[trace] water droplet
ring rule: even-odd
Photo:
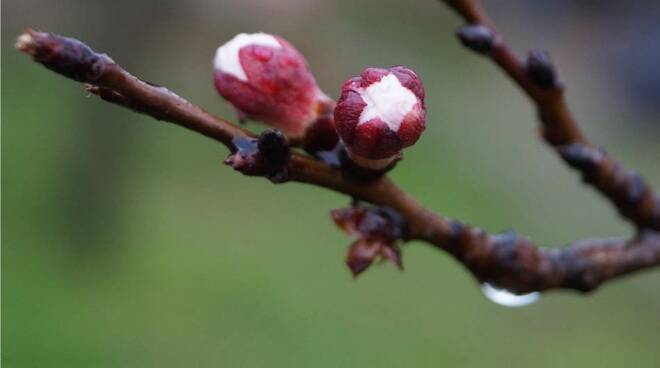
[[[534,303],[538,301],[540,297],[540,292],[534,292],[526,294],[515,294],[507,290],[495,287],[485,282],[482,286],[482,291],[488,299],[497,304],[508,307],[523,307]]]

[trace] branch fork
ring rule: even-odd
[[[167,89],[143,81],[125,71],[105,54],[98,54],[76,39],[29,30],[18,38],[16,47],[49,69],[76,81],[85,83],[88,90],[109,102],[197,132],[223,144],[232,152],[224,163],[249,176],[263,176],[274,182],[294,181],[313,185],[345,194],[359,203],[351,208],[332,211],[332,216],[336,223],[356,239],[349,249],[347,263],[355,275],[359,274],[379,256],[401,267],[401,256],[398,242],[420,240],[451,254],[471,272],[478,281],[519,293],[557,289],[569,289],[586,292],[621,276],[660,265],[660,199],[638,174],[624,169],[602,150],[592,146],[580,130],[567,105],[553,64],[547,54],[533,51],[524,62],[515,56],[476,0],[444,0],[467,24],[456,33],[463,44],[494,62],[515,82],[537,107],[545,140],[569,166],[580,173],[584,181],[603,195],[638,231],[632,239],[591,239],[579,241],[560,249],[541,248],[528,239],[513,232],[491,235],[480,229],[442,216],[427,209],[382,174],[362,181],[341,166],[341,145],[327,152],[334,142],[326,143],[323,149],[307,149],[314,157],[291,148],[301,142],[289,142],[279,131],[269,130],[258,136],[239,126],[210,114]],[[327,110],[319,123],[326,128],[332,126],[332,117]]]

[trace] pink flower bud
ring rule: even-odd
[[[341,96],[334,110],[335,124],[338,134],[344,143],[351,159],[360,165],[375,169],[384,167],[398,158],[401,150],[415,143],[425,128],[424,88],[420,80],[412,70],[401,66],[386,69],[367,68],[358,76],[350,79],[343,84]]]
[[[214,61],[214,78],[215,86],[220,95],[231,103],[242,117],[260,121],[279,129],[290,137],[302,137],[308,126],[314,122],[319,114],[332,102],[318,87],[305,59],[291,44],[278,36],[262,33],[253,34],[240,34],[217,49]]]

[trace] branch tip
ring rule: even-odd
[[[29,28],[26,32],[17,37],[15,44],[15,48],[20,51],[28,54],[33,55],[34,53],[34,40],[31,34],[33,31]]]

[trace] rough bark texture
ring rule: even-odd
[[[470,24],[457,32],[465,46],[489,57],[515,81],[537,106],[545,139],[561,156],[568,165],[574,168],[629,220],[634,223],[638,231],[633,239],[609,239],[583,240],[559,249],[542,249],[529,240],[512,232],[492,235],[473,227],[429,211],[384,176],[368,181],[356,179],[334,166],[300,152],[290,151],[285,140],[271,131],[258,137],[243,128],[205,112],[166,88],[147,83],[128,73],[106,55],[96,53],[78,40],[30,30],[18,38],[17,48],[48,68],[67,77],[86,84],[87,89],[107,101],[195,131],[223,143],[232,153],[226,162],[247,175],[265,176],[275,182],[295,181],[333,190],[397,213],[401,218],[400,240],[421,240],[450,253],[479,280],[519,293],[561,288],[588,291],[611,279],[660,264],[660,200],[639,175],[627,171],[602,151],[592,146],[584,136],[569,111],[549,57],[545,54],[531,53],[526,62],[516,58],[478,5],[469,0],[447,2]],[[388,245],[378,251],[395,249]],[[395,253],[389,257],[401,261]]]

